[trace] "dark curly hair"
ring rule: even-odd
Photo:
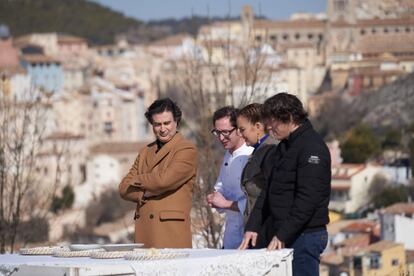
[[[304,109],[302,102],[294,95],[283,92],[284,93],[279,93],[265,100],[262,109],[262,115],[264,119],[269,119],[273,118],[284,123],[292,122],[298,125],[304,123],[307,118],[308,114]]]
[[[172,113],[174,120],[177,124],[177,126],[178,126],[182,116],[182,112],[181,110],[176,103],[169,98],[161,98],[163,99],[158,99],[153,102],[149,107],[145,114],[145,116],[150,124],[154,124],[152,119],[153,115],[161,113],[168,111]]]
[[[241,116],[245,117],[250,123],[254,124],[259,122],[263,123],[262,112],[261,114],[262,104],[257,103],[253,103],[244,107],[239,111],[238,116],[238,117]]]
[[[225,117],[229,117],[230,118],[230,122],[233,127],[237,127],[237,118],[239,110],[239,109],[236,108],[232,106],[225,106],[215,111],[213,115],[213,119],[212,121],[213,125],[214,125],[216,121]]]

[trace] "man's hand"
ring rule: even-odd
[[[252,245],[252,246],[256,246],[256,243],[258,234],[255,232],[247,231],[246,233],[245,231],[244,237],[241,244],[238,249],[240,250],[244,250],[248,248],[249,246],[250,240]]]
[[[280,241],[277,237],[278,236],[274,236],[269,244],[267,248],[267,250],[274,250],[283,249],[285,246],[284,242]]]
[[[226,200],[224,196],[219,192],[215,191],[207,196],[207,199],[210,206],[216,208],[220,208],[229,209],[232,205],[233,202],[231,201]]]

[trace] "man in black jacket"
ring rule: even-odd
[[[328,208],[331,186],[331,163],[329,150],[321,137],[315,132],[299,99],[292,95],[285,93],[279,93],[267,99],[263,106],[263,114],[266,119],[267,127],[275,138],[281,141],[278,145],[271,176],[267,189],[263,191],[256,203],[247,223],[245,236],[240,248],[247,248],[250,242],[255,245],[257,236],[257,232],[262,224],[268,225],[268,249],[272,250],[286,247],[294,249],[293,264],[293,275],[319,275],[319,267],[320,255],[327,245],[327,235],[326,226],[329,222]],[[264,216],[269,213],[269,217]]]

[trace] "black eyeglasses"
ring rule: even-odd
[[[214,128],[211,132],[215,137],[219,138],[220,135],[223,135],[224,138],[229,138],[229,137],[234,130],[236,130],[236,127],[232,128],[234,129],[228,130],[222,130],[222,131],[215,129]]]

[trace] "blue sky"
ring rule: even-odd
[[[240,16],[240,11],[242,6],[248,4],[252,6],[257,15],[261,9],[261,14],[271,19],[287,19],[292,13],[299,12],[310,12],[312,13],[325,12],[326,8],[326,0],[258,0],[254,1],[240,0],[91,0],[100,3],[124,14],[144,21],[169,18],[181,18],[191,16],[192,12],[196,15],[207,15],[209,10],[210,16],[227,16],[229,12],[233,16]]]

